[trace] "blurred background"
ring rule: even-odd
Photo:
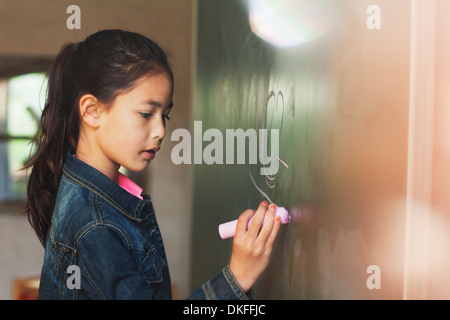
[[[444,14],[450,10],[450,3],[445,0],[338,0],[131,0],[53,1],[49,0],[0,0],[0,299],[34,299],[44,252],[25,216],[18,215],[25,201],[26,175],[20,168],[33,150],[30,144],[45,100],[46,83],[45,70],[64,43],[78,41],[101,29],[120,28],[141,33],[158,42],[169,54],[174,65],[175,83],[174,107],[163,147],[145,173],[125,172],[152,196],[165,245],[176,298],[181,299],[221,270],[229,261],[232,241],[219,239],[217,224],[234,219],[247,208],[256,208],[260,201],[267,200],[288,208],[292,216],[291,224],[282,227],[268,268],[255,286],[256,297],[270,299],[449,299],[449,240],[450,140],[446,123],[450,116],[448,87],[450,80],[450,24]],[[194,120],[202,121],[203,129],[280,129],[280,170],[273,176],[259,174],[260,164],[226,165],[173,165],[170,152],[177,142],[170,141],[171,132],[177,128],[186,128],[192,132]],[[66,23],[71,14],[65,11],[73,3],[81,9],[80,29],[68,29]]]

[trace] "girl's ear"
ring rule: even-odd
[[[79,103],[80,112],[81,118],[85,123],[91,127],[96,128],[99,126],[99,116],[101,104],[96,97],[90,94],[85,94],[80,98]]]

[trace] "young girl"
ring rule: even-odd
[[[156,44],[142,35],[120,30],[104,30],[91,35],[82,42],[69,44],[63,47],[50,68],[48,75],[48,95],[35,141],[37,150],[27,166],[33,168],[29,177],[27,211],[30,222],[46,249],[39,290],[40,299],[171,299],[171,282],[163,243],[150,196],[141,194],[142,189],[118,171],[121,166],[133,171],[145,170],[160,148],[165,135],[165,125],[172,107],[172,97],[174,85],[173,75],[165,53]],[[220,273],[191,294],[191,299],[252,299],[251,287],[267,266],[273,243],[281,224],[275,217],[275,206],[263,202],[256,211],[248,210],[241,214],[236,230],[230,262]],[[71,283],[72,272],[79,272],[79,283]],[[268,210],[267,220],[261,229],[262,220]],[[253,221],[247,231],[247,224],[253,215]]]

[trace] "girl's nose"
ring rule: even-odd
[[[152,124],[152,138],[154,139],[163,140],[166,134],[165,125],[165,123],[163,119],[157,119],[159,120],[155,120]]]

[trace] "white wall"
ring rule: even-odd
[[[17,277],[23,277],[40,275],[43,259],[44,250],[40,243],[37,239],[34,232],[31,227],[26,216],[19,216],[12,214],[0,214],[0,300],[12,299],[12,289],[13,279]]]

